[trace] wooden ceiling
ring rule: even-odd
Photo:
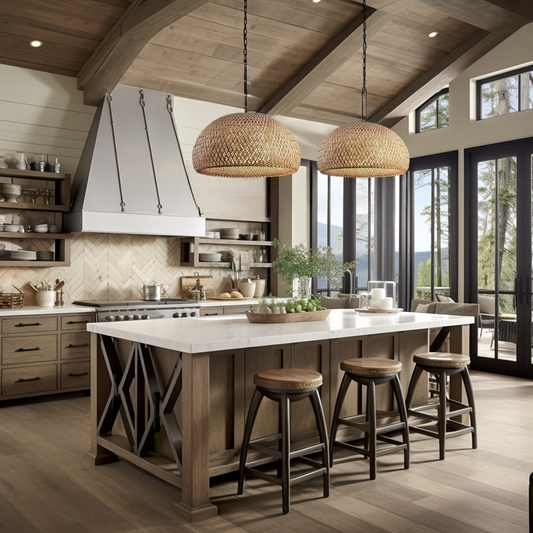
[[[243,107],[242,0],[1,0],[0,21],[0,63],[77,77],[86,103],[95,105],[118,83],[167,92],[180,96],[239,107]],[[343,124],[360,119],[362,71],[362,4],[351,0],[248,0],[249,109],[273,115],[277,114],[333,124]],[[445,86],[462,71],[518,29],[533,20],[533,2],[529,0],[367,0],[367,59],[368,114],[371,120],[390,126]],[[42,48],[29,48],[31,38],[43,41]],[[428,37],[431,31],[439,32],[435,38]]]

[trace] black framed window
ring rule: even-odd
[[[412,159],[406,181],[401,188],[401,199],[400,210],[407,213],[406,220],[400,234],[400,254],[401,258],[400,269],[404,274],[400,281],[402,299],[401,303],[404,308],[409,308],[412,297],[434,300],[437,293],[457,300],[458,288],[458,158],[458,153],[456,151]]]
[[[531,66],[476,81],[477,97],[477,119],[481,120],[526,110],[533,108],[533,69]]]
[[[433,96],[423,104],[416,110],[416,133],[424,132],[442,128],[449,126],[449,89],[445,88]]]
[[[313,251],[322,246],[330,246],[335,249],[336,257],[343,262],[356,261],[356,267],[350,274],[345,274],[343,287],[329,287],[324,279],[313,280],[313,292],[330,295],[340,291],[345,292],[366,290],[369,280],[397,280],[398,268],[397,234],[398,226],[397,216],[398,188],[398,178],[361,179],[334,177],[319,174],[315,162],[311,162],[311,242]]]

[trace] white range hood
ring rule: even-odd
[[[69,213],[65,214],[65,230],[73,232],[112,233],[175,236],[205,236],[205,222],[196,203],[183,160],[173,114],[173,97],[164,93],[118,85],[111,95],[106,95],[96,112],[73,183],[73,191],[76,196]]]

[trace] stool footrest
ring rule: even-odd
[[[290,452],[289,455],[289,459],[294,459],[302,456],[307,455],[321,451],[325,449],[325,443],[320,443],[312,445]],[[254,442],[250,442],[249,447],[254,449],[254,450],[279,460],[283,457],[281,451],[258,444]]]
[[[433,420],[438,420],[440,415],[432,415],[424,412],[424,410],[435,409],[439,408],[439,404],[432,404],[428,406],[424,406],[408,409],[408,415]],[[472,408],[468,406],[463,406],[463,408],[447,411],[444,416],[448,418],[454,417],[472,412]]]
[[[472,433],[475,429],[470,426],[465,426],[459,429],[447,430],[444,434],[444,438],[465,434]],[[438,429],[430,429],[426,427],[422,426],[410,426],[410,430],[430,436],[435,437],[439,437],[439,433]]]
[[[289,485],[291,486],[298,483],[303,481],[309,479],[322,475],[326,474],[326,467],[321,466],[320,468],[295,476],[291,476],[289,481]],[[248,466],[244,467],[246,472],[267,481],[274,483],[278,485],[282,485],[282,480],[275,475],[262,472]]]
[[[387,447],[376,448],[376,457],[377,457],[391,453],[395,453],[399,451],[407,449],[407,444],[399,441],[393,441],[393,439],[388,439],[386,442],[394,445]],[[345,448],[358,453],[366,457],[370,457],[370,451],[355,445],[345,442],[335,441],[335,445]]]
[[[369,431],[369,424],[366,420],[366,415],[357,415],[353,417],[340,418],[338,423],[346,425],[367,432]],[[407,426],[404,422],[399,421],[382,425],[376,428],[376,432],[379,436],[379,434],[386,433],[403,429]],[[353,420],[358,418],[362,416],[362,421]]]

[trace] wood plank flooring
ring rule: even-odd
[[[528,478],[533,469],[533,381],[482,373],[473,373],[479,424],[478,450],[472,450],[470,435],[448,440],[446,461],[438,461],[437,440],[412,434],[411,469],[402,469],[402,453],[379,457],[377,480],[368,481],[368,466],[363,459],[350,460],[341,449],[332,472],[332,489],[329,499],[322,499],[321,478],[292,487],[291,513],[281,514],[281,489],[259,480],[249,479],[244,496],[236,497],[236,476],[227,476],[212,483],[212,498],[219,508],[219,516],[191,525],[174,514],[173,503],[180,500],[180,492],[123,461],[98,467],[92,466],[83,456],[89,448],[89,397],[0,408],[0,533],[105,533],[110,532],[183,533],[270,532],[324,533],[328,532],[365,533],[524,533],[528,531]]]

